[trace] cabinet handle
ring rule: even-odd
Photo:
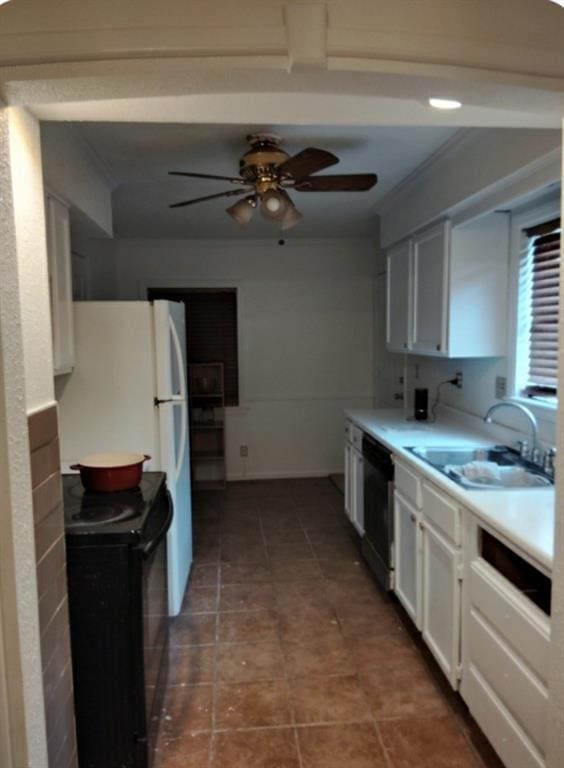
[[[436,345],[436,349],[437,351],[441,351],[441,345],[440,343]]]
[[[406,342],[403,344],[403,348],[406,349],[408,348],[408,344]]]
[[[423,531],[425,527],[423,522],[420,522],[419,525],[420,530],[422,530]]]
[[[415,523],[416,522],[416,518],[415,514],[411,513],[410,516],[411,521]]]

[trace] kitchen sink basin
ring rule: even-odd
[[[520,457],[517,452],[507,446],[480,446],[476,447],[412,447],[408,450],[458,484],[469,489],[499,490],[517,488],[522,489],[548,487],[553,486],[553,479],[542,471],[538,466]]]

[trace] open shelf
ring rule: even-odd
[[[189,364],[190,414],[191,457],[192,483],[193,488],[199,490],[208,490],[224,488],[226,472],[225,463],[225,415],[223,363],[205,363]]]

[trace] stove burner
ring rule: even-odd
[[[118,504],[104,506],[97,504],[84,504],[79,512],[72,515],[72,519],[73,525],[100,525],[110,523],[114,523],[136,517],[136,512],[129,506]]]

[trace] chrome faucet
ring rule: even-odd
[[[515,408],[527,416],[531,424],[532,436],[532,446],[530,450],[530,455],[535,456],[539,460],[538,455],[537,438],[538,430],[537,419],[530,409],[518,403],[510,401],[505,401],[503,402],[496,403],[490,407],[484,417],[484,421],[487,423],[492,423],[492,414],[498,409],[502,407],[511,407]],[[522,441],[524,442],[526,447],[526,441]],[[525,458],[528,456],[522,456]]]

